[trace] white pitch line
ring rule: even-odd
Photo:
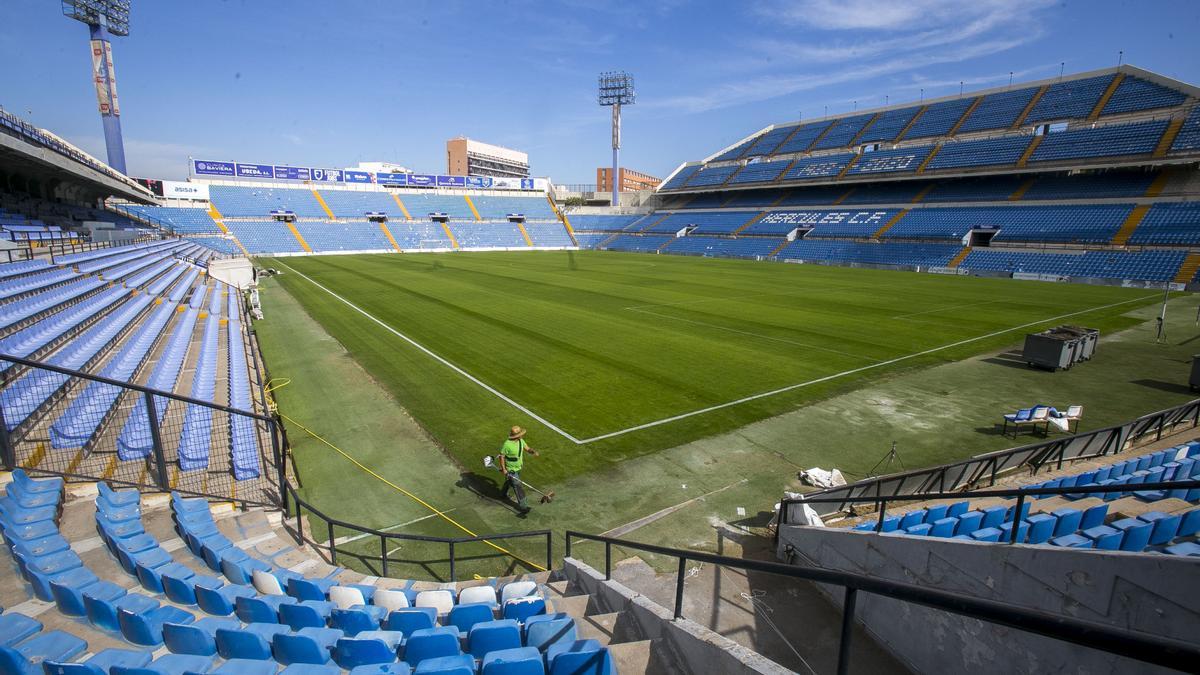
[[[299,272],[285,263],[279,262],[278,264],[290,270],[369,319],[378,325],[449,368],[510,405],[531,417],[575,444],[582,444],[579,440],[573,436],[526,407],[512,399],[488,384],[404,334],[374,316],[306,275]]]
[[[893,359],[853,369],[723,403],[597,436],[580,440],[580,445],[607,439],[730,407],[843,377],[945,350],[1044,323],[1145,300],[1155,295],[1105,305],[1035,321],[914,353]]]
[[[1155,294],[1038,320],[891,359],[757,394],[585,439],[580,440],[419,343],[405,335],[311,278],[282,262],[276,263],[290,270],[390,332],[515,408],[525,413],[545,426],[577,445],[584,445],[730,407],[889,365],[1037,325],[1145,300],[1159,295]]]

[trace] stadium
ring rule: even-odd
[[[815,116],[757,101],[693,124],[681,103],[617,70],[584,77],[605,146],[480,141],[489,121],[467,115],[446,142],[445,174],[433,152],[411,152],[412,170],[378,147],[440,132],[440,116],[462,113],[427,82],[433,106],[405,114],[398,127],[313,126],[295,142],[272,140],[301,102],[267,96],[272,117],[239,108],[237,124],[266,139],[240,151],[225,120],[169,125],[173,167],[150,175],[134,100],[187,105],[132,58],[124,111],[117,98],[115,64],[138,37],[139,16],[187,34],[187,10],[119,0],[69,0],[21,10],[28,29],[78,43],[86,24],[103,138],[38,126],[32,100],[62,101],[54,116],[94,128],[94,112],[67,106],[49,42],[22,41],[48,65],[10,91],[0,122],[0,522],[8,559],[0,574],[0,674],[231,673],[512,675],[841,672],[1194,672],[1200,656],[1200,298],[1200,85],[1130,63],[974,80],[965,61],[954,81]],[[634,156],[664,177],[620,166],[635,126],[656,120],[688,136]],[[262,73],[254,57],[211,54],[213,71],[230,59],[246,70],[203,95],[232,109]],[[567,183],[538,171],[551,153],[597,184]],[[262,8],[220,8],[212,25],[240,31]],[[444,74],[480,97],[489,78]],[[792,95],[820,100],[822,88],[870,86],[829,81]],[[175,84],[196,94],[201,76],[187,72]],[[324,100],[351,100],[332,78]],[[527,122],[554,135],[540,109]]]

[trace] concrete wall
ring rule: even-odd
[[[1004,601],[1043,611],[1189,641],[1200,635],[1200,563],[1176,556],[1073,550],[1038,546],[989,544],[914,537],[890,537],[837,529],[785,526],[780,529],[780,558],[787,559],[787,546],[793,547],[795,564],[865,574],[878,578],[921,585],[980,598]],[[970,672],[975,675],[1021,672],[1169,672],[1137,661],[973,619],[870,594],[858,594],[857,617],[877,640],[916,672]],[[842,603],[841,587],[820,586],[836,605]]]
[[[209,275],[218,280],[234,286],[239,289],[245,289],[253,283],[253,266],[249,259],[242,257],[215,259],[209,262]]]
[[[563,569],[569,581],[591,596],[593,601],[605,612],[625,612],[636,624],[643,639],[664,641],[674,654],[682,672],[700,675],[780,675],[793,672],[735,642],[685,618],[676,620],[670,610],[614,581],[605,581],[602,573],[573,558],[564,558]]]

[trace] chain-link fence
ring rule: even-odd
[[[275,420],[259,412],[245,411],[17,357],[0,354],[0,452],[5,467],[48,472],[82,480],[103,480],[151,491],[174,491],[250,505],[279,506],[283,474],[281,433]]]

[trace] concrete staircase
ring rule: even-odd
[[[1185,284],[1190,283],[1195,277],[1198,270],[1200,270],[1200,253],[1189,253],[1181,265],[1172,282]]]
[[[1110,242],[1114,246],[1124,246],[1132,235],[1150,208],[1149,204],[1142,204],[1134,207]]]

